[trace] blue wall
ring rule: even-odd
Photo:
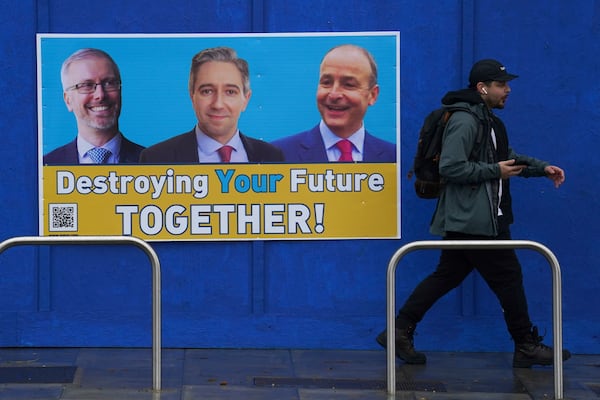
[[[591,0],[567,1],[413,0],[350,0],[341,7],[329,1],[225,0],[120,1],[28,0],[0,2],[0,129],[4,138],[0,151],[0,199],[0,239],[38,234],[37,141],[35,33],[169,33],[393,31],[401,31],[401,105],[402,171],[408,171],[419,126],[426,112],[437,105],[444,92],[465,86],[470,63],[479,58],[498,58],[521,77],[513,82],[507,108],[499,113],[508,127],[514,149],[552,162],[565,168],[568,182],[556,191],[548,180],[512,180],[516,219],[512,236],[542,242],[555,252],[563,269],[563,295],[564,345],[577,353],[600,353],[600,312],[595,298],[600,285],[599,250],[594,244],[598,234],[598,212],[599,140],[600,2]],[[402,179],[402,240],[193,243],[153,243],[163,265],[163,345],[170,347],[240,347],[375,348],[374,337],[385,324],[385,273],[389,259],[398,247],[413,240],[430,239],[426,229],[435,203],[416,199],[410,181]],[[0,254],[0,346],[151,346],[150,276],[147,258],[137,249],[105,246],[87,247],[17,247]],[[425,350],[510,351],[512,347],[497,301],[476,274],[434,306],[418,329],[417,346]],[[552,330],[550,270],[544,258],[532,252],[520,251],[532,318],[550,338]],[[418,281],[434,268],[438,252],[412,253],[401,262],[398,272],[398,303],[402,302]],[[161,68],[160,54],[155,68]]]

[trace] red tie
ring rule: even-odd
[[[221,159],[222,162],[226,163],[230,162],[231,152],[232,154],[233,147],[228,145],[224,145],[226,146],[223,146],[217,150]]]
[[[352,144],[348,139],[344,139],[337,142],[336,145],[341,152],[341,155],[338,161],[347,162],[351,162],[353,161],[352,154]]]

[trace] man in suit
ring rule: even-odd
[[[365,129],[363,121],[368,108],[376,102],[379,92],[377,81],[377,67],[373,57],[366,49],[355,45],[341,45],[329,50],[324,57],[320,66],[320,77],[317,90],[317,106],[322,118],[321,122],[312,129],[274,141],[273,144],[283,150],[286,162],[335,162],[339,161],[386,162],[396,162],[396,145],[373,136]]]
[[[78,130],[77,137],[72,141],[50,152],[43,157],[43,164],[47,165],[64,164],[92,164],[137,163],[143,147],[126,139],[119,130],[118,124],[121,108],[121,78],[119,68],[110,55],[99,49],[84,48],[75,52],[64,61],[61,70],[61,80],[63,88],[63,96],[67,109],[75,115]]]
[[[246,108],[251,95],[248,63],[237,56],[235,50],[227,47],[217,47],[203,50],[192,58],[189,82],[189,93],[198,122],[192,130],[149,147],[141,153],[140,162],[145,163],[208,163],[231,162],[274,162],[283,161],[283,154],[278,148],[266,142],[243,135],[238,128],[238,122],[241,114]]]

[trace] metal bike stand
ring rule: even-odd
[[[60,244],[64,245],[83,244],[117,244],[121,245],[126,244],[133,245],[143,250],[150,260],[152,265],[152,283],[153,287],[152,304],[152,317],[153,321],[152,334],[153,338],[152,343],[152,347],[153,359],[152,363],[153,375],[153,391],[161,391],[161,278],[160,263],[157,255],[150,245],[140,239],[129,236],[65,236],[33,237],[22,236],[8,239],[0,243],[0,253],[6,249],[19,245],[45,245]]]
[[[558,261],[554,254],[545,246],[534,241],[518,240],[436,240],[434,241],[418,241],[406,244],[397,250],[390,260],[387,271],[387,385],[387,392],[390,397],[395,398],[396,388],[395,359],[395,315],[396,311],[395,300],[395,272],[398,263],[403,256],[412,251],[423,249],[504,249],[508,248],[519,249],[530,249],[535,250],[544,255],[552,268],[553,288],[553,328],[554,366],[554,378],[555,400],[563,400],[562,326],[562,306],[561,273]]]

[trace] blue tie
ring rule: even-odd
[[[109,158],[112,153],[108,150],[104,148],[100,147],[96,147],[89,150],[88,153],[89,156],[95,164],[106,164]]]

